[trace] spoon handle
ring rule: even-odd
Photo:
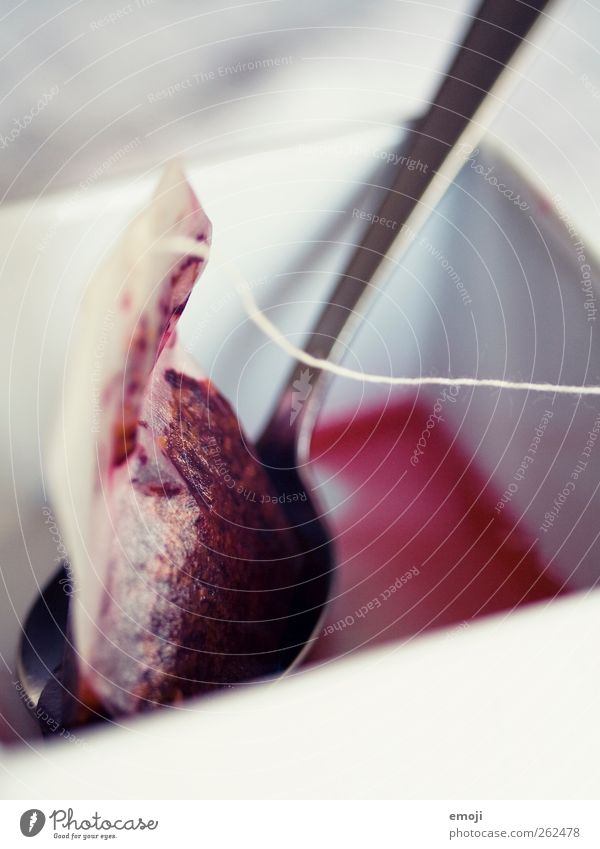
[[[393,269],[393,265],[421,227],[466,158],[462,150],[471,151],[489,124],[491,116],[505,100],[501,95],[489,96],[492,87],[498,89],[509,62],[550,0],[483,0],[426,113],[409,129],[402,155],[424,164],[422,168],[401,167],[376,215],[396,223],[392,228],[371,223],[361,244],[357,246],[310,335],[304,350],[315,357],[336,359],[343,351],[361,319],[360,306]],[[308,421],[317,414],[318,403],[307,403],[290,425],[290,412],[294,389],[292,384],[299,379],[299,367],[295,365],[259,443],[266,445],[274,440],[281,445],[282,439],[295,445],[298,433],[311,435]]]

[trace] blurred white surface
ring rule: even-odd
[[[0,38],[0,67],[2,74],[0,137],[9,142],[0,148],[0,198],[24,197],[151,167],[166,157],[179,153],[208,161],[242,151],[267,149],[348,129],[399,122],[424,110],[477,4],[476,0],[381,0],[377,3],[264,0],[225,7],[215,0],[105,4],[99,0],[71,3],[55,0],[39,4],[13,1],[4,5]],[[527,63],[517,72],[517,86],[494,126],[494,133],[549,191],[563,194],[587,237],[594,239],[600,224],[600,170],[595,166],[600,135],[600,8],[587,0],[557,0],[547,8],[544,21],[533,37]],[[55,85],[59,91],[25,128],[26,117]]]
[[[28,196],[85,181],[99,168],[102,178],[143,169],[177,153],[207,161],[235,152],[264,149],[321,136],[344,125],[348,130],[401,120],[422,110],[436,83],[435,74],[445,68],[477,0],[439,0],[434,4],[386,0],[369,5],[359,0],[303,0],[266,0],[229,4],[208,0],[118,2],[49,0],[43,4],[13,2],[3,16],[0,32],[0,69],[5,80],[0,134],[9,139],[41,97],[56,86],[59,90],[24,130],[0,152],[3,164],[0,192],[12,197]]]
[[[457,798],[597,799],[600,766],[599,692],[600,594],[579,597],[471,626],[467,631],[427,638],[397,651],[390,647],[314,671],[299,672],[291,679],[165,711],[163,715],[80,737],[78,742],[61,741],[26,753],[4,754],[1,766],[0,795],[4,798],[38,799],[159,798],[187,799],[218,798]]]

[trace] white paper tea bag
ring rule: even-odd
[[[151,202],[128,227],[112,255],[91,280],[82,305],[64,379],[64,397],[55,438],[50,477],[52,498],[71,559],[76,589],[70,614],[75,652],[62,678],[72,690],[72,723],[87,721],[86,714],[126,715],[190,695],[280,671],[290,662],[285,641],[287,619],[298,602],[297,589],[301,566],[295,532],[289,529],[266,472],[254,457],[232,408],[177,345],[175,326],[205,259],[176,252],[191,239],[208,250],[211,226],[178,166],[168,167]]]
[[[173,344],[174,326],[185,305],[202,264],[201,259],[187,259],[160,248],[165,239],[185,235],[209,247],[212,227],[179,167],[174,163],[167,167],[152,199],[127,228],[107,261],[97,270],[86,289],[77,319],[64,376],[63,401],[54,439],[49,478],[51,496],[67,546],[78,589],[73,598],[72,627],[77,650],[85,659],[90,653],[106,585],[112,521],[111,493],[115,475],[127,451],[132,448],[148,378],[163,347]]]

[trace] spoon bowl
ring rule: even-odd
[[[268,678],[288,674],[308,651],[325,609],[329,595],[334,561],[329,535],[318,515],[318,508],[307,492],[308,485],[296,468],[295,430],[289,430],[285,440],[277,440],[266,432],[256,447],[257,454],[269,474],[274,492],[289,527],[293,528],[297,541],[302,579],[290,589],[280,651],[264,657],[264,675]],[[24,623],[17,660],[17,673],[27,698],[25,702],[38,719],[43,734],[55,733],[70,724],[65,714],[65,702],[72,688],[64,677],[64,670],[73,665],[66,662],[73,650],[70,634],[69,604],[71,587],[66,566],[61,564],[33,605]],[[286,499],[290,492],[302,497],[295,500]]]

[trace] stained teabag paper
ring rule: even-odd
[[[185,235],[208,246],[212,227],[178,166],[168,166],[150,203],[127,228],[113,253],[89,282],[78,316],[64,378],[62,407],[54,440],[49,479],[52,500],[66,541],[77,590],[73,597],[72,622],[74,641],[82,658],[90,657],[107,588],[109,553],[114,538],[112,494],[126,470],[124,459],[134,446],[147,381],[162,348],[173,343],[175,321],[186,303],[203,260],[188,260],[160,250],[160,241],[172,235]]]
[[[125,231],[114,253],[90,281],[79,317],[64,382],[63,402],[55,439],[50,479],[52,497],[68,549],[76,586],[71,612],[76,676],[72,676],[75,701],[86,710],[122,716],[201,692],[277,671],[286,621],[301,568],[294,533],[288,528],[265,472],[255,460],[231,408],[178,345],[175,328],[204,258],[176,255],[163,248],[184,236],[207,248],[211,235],[211,225],[178,167],[168,167],[151,202]]]

